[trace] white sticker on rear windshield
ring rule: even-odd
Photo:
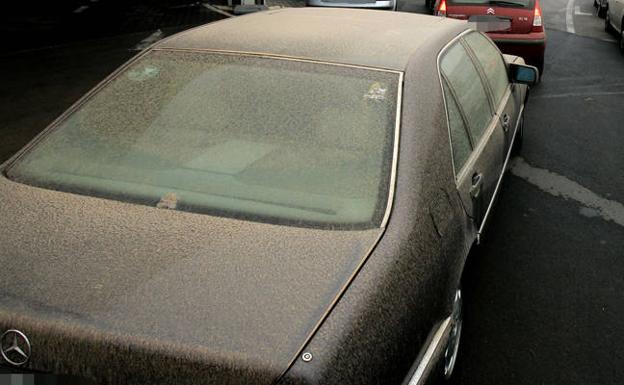
[[[378,82],[376,82],[370,85],[369,91],[364,95],[365,100],[366,99],[377,100],[385,100],[386,98],[387,88],[388,87]]]
[[[160,71],[158,67],[148,65],[140,69],[136,69],[129,71],[127,75],[130,80],[137,81],[142,81],[147,79],[152,78],[158,75]]]

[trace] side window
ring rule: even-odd
[[[486,92],[480,76],[472,60],[468,55],[463,45],[456,43],[445,52],[441,60],[440,67],[443,76],[456,97],[456,101],[463,112],[471,135],[475,144],[480,138],[492,119],[492,113]]]
[[[494,98],[494,105],[498,106],[509,84],[507,68],[499,51],[486,37],[479,33],[475,32],[465,36],[464,39],[474,53],[485,73]]]
[[[455,172],[458,173],[465,163],[470,155],[472,150],[471,143],[461,113],[453,95],[452,95],[446,82],[444,80],[444,91],[448,114],[449,127]]]

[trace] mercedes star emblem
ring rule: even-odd
[[[18,330],[10,329],[3,333],[0,339],[0,352],[5,361],[15,366],[21,366],[27,363],[31,354],[31,346],[29,341],[25,334]]]

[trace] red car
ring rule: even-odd
[[[538,0],[437,0],[436,7],[436,15],[482,23],[488,23],[487,34],[498,46],[503,53],[524,57],[526,63],[538,67],[541,76],[543,71],[544,55],[546,39],[542,16],[542,11]]]

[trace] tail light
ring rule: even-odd
[[[446,0],[441,0],[436,15],[446,17],[447,11],[447,5]]]
[[[533,26],[531,32],[542,32],[544,31],[542,19],[542,13],[541,8],[539,4],[539,1],[536,0],[535,3],[534,15],[533,22]]]

